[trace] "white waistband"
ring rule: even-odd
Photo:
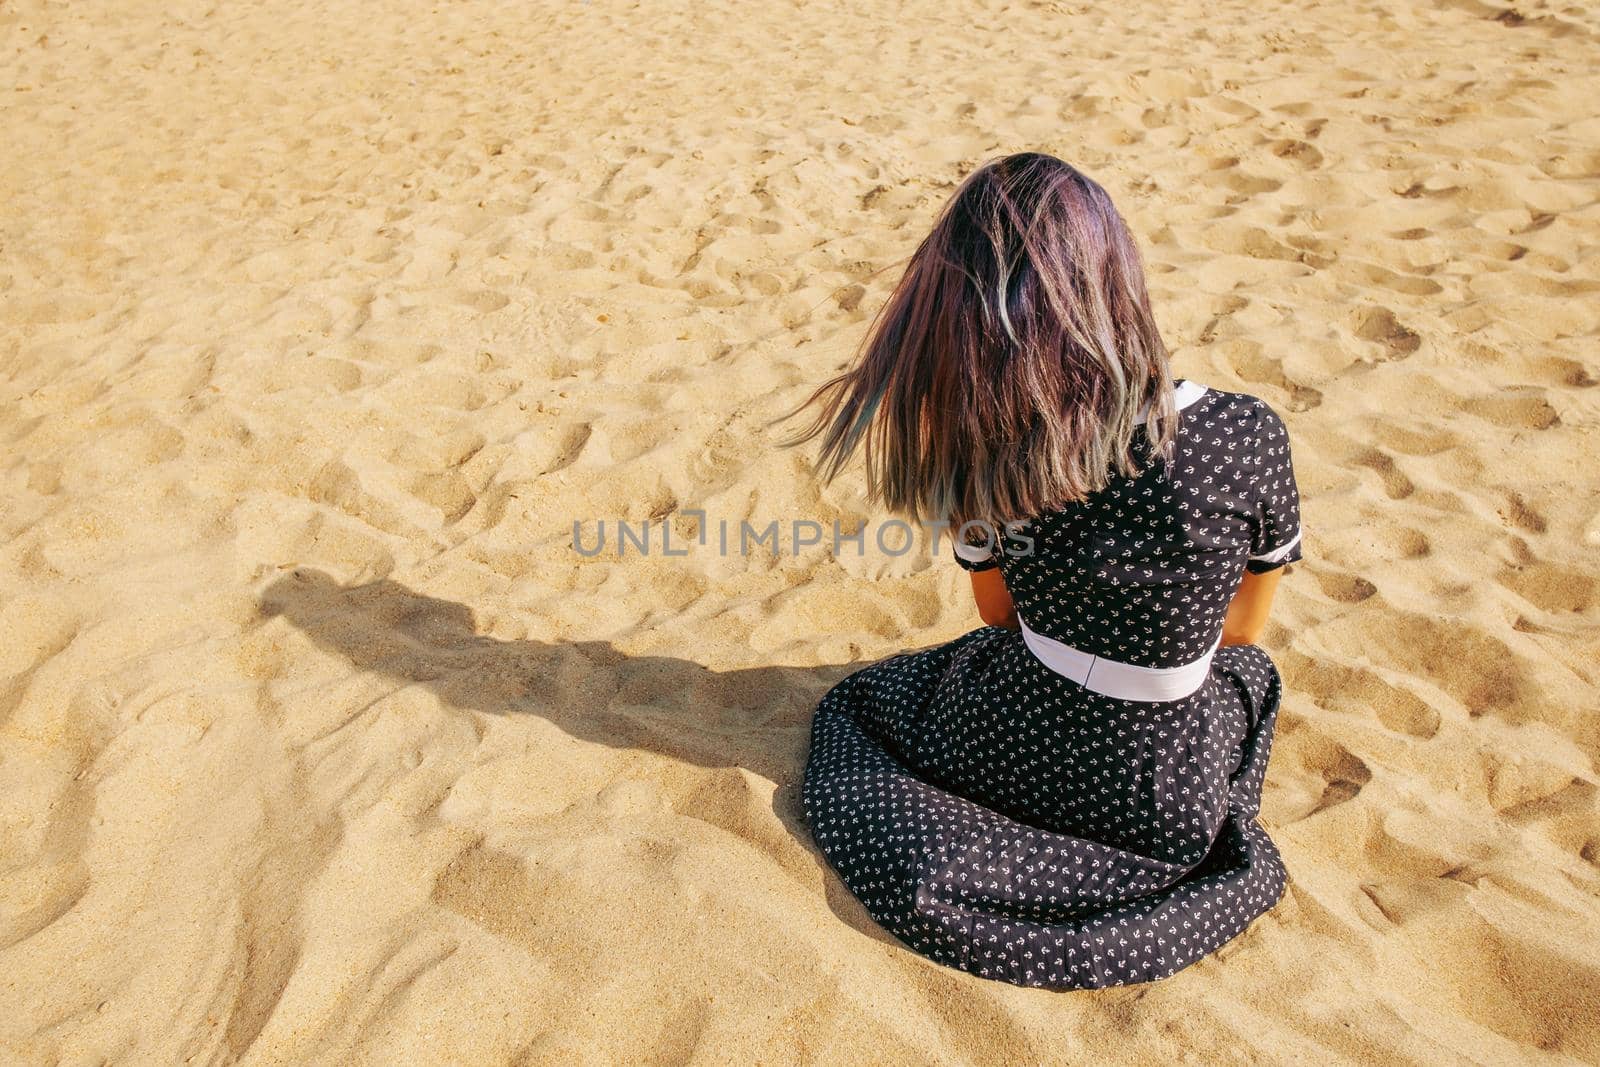
[[[1210,648],[1198,659],[1187,664],[1168,668],[1150,668],[1109,659],[1084,652],[1060,641],[1033,631],[1023,622],[1020,628],[1026,645],[1045,666],[1093,691],[1119,699],[1153,702],[1181,699],[1197,691],[1208,677],[1210,664],[1221,639],[1221,630]]]

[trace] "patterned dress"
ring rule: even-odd
[[[1279,900],[1287,878],[1277,851],[1256,819],[1282,683],[1273,661],[1259,645],[1218,646],[1226,610],[1245,570],[1259,573],[1301,558],[1299,500],[1284,422],[1262,399],[1178,379],[1179,426],[1172,462],[1150,462],[1138,478],[1119,477],[1096,495],[1008,530],[993,545],[955,544],[956,560],[968,570],[999,566],[1025,629],[981,628],[941,646],[895,656],[850,675],[823,697],[814,719],[802,793],[805,816],[823,855],[875,920],[920,954],[981,976],[1037,987],[1105,987],[1166,977],[1223,945]]]

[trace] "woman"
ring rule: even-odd
[[[897,655],[844,679],[818,705],[803,786],[804,812],[823,855],[878,922],[925,956],[980,975],[1034,987],[1100,987],[1165,977],[1229,941],[1280,898],[1286,879],[1277,851],[1256,820],[1282,680],[1259,640],[1283,565],[1301,558],[1298,495],[1284,422],[1262,399],[1172,377],[1132,237],[1103,188],[1058,158],[1028,152],[991,162],[966,179],[915,254],[853,367],[815,393],[816,418],[800,440],[821,437],[820,475],[831,479],[861,447],[873,498],[911,518],[950,521],[985,626],[940,647]]]

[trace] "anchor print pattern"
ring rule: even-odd
[[[941,646],[891,657],[847,677],[822,699],[814,719],[801,800],[821,853],[876,921],[920,954],[982,976],[1040,988],[1105,987],[1166,977],[1233,939],[1280,898],[1287,878],[1278,851],[1256,820],[1282,685],[1277,667],[1257,644],[1217,647],[1203,685],[1183,699],[1146,701],[1107,697],[1049,669],[1012,630],[985,626]],[[1302,558],[1299,503],[1286,426],[1260,398],[1178,380],[1179,428],[1170,460],[1158,459],[1089,498],[1043,514],[990,546],[958,545],[956,561],[967,570],[1000,566],[1019,613],[1031,629],[1089,653],[1141,667],[1165,668],[1195,661],[1213,645],[1243,570],[1264,571]]]

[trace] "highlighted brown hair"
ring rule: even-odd
[[[1059,158],[1024,152],[992,161],[968,176],[944,208],[873,324],[852,367],[821,386],[796,412],[815,405],[813,420],[789,445],[821,437],[818,470],[824,481],[834,479],[858,447],[863,448],[870,496],[891,509],[917,519],[1004,522],[1024,520],[1102,489],[1117,471],[1137,476],[1142,466],[1135,443],[1141,433],[1154,455],[1167,457],[1177,421],[1167,352],[1150,309],[1141,258],[1127,226],[1101,186]]]

